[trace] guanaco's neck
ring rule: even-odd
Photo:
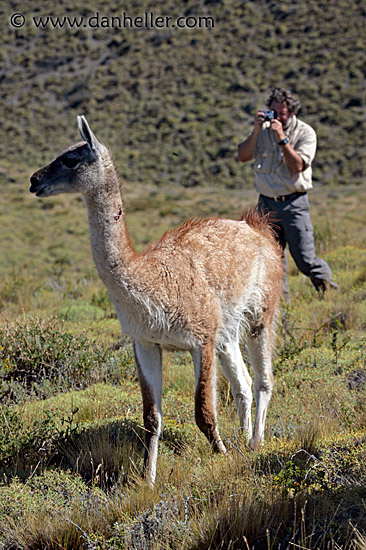
[[[84,197],[88,212],[91,245],[94,262],[102,279],[107,286],[114,285],[116,281],[128,277],[129,265],[135,253],[130,241],[125,223],[123,201],[117,171],[112,162],[104,166],[104,172],[98,188],[86,193]]]

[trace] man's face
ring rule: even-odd
[[[288,123],[291,116],[291,114],[288,109],[286,101],[285,101],[281,103],[274,101],[270,104],[270,109],[275,110],[277,114],[277,119],[282,123],[283,127],[286,127]]]

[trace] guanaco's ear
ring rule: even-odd
[[[99,142],[90,128],[85,117],[83,116],[77,116],[77,123],[79,132],[81,137],[89,146],[96,156],[100,155],[102,151],[102,146]]]

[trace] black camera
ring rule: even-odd
[[[270,110],[266,111],[263,111],[264,121],[270,121],[276,118],[277,116],[277,114],[275,110]]]

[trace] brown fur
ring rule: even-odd
[[[244,221],[251,227],[277,244],[275,237],[275,233],[273,227],[275,225],[276,221],[273,214],[269,212],[265,213],[258,210],[257,206],[253,206],[244,208],[239,218],[240,221]]]
[[[147,254],[151,250],[155,250],[160,248],[173,239],[178,245],[183,243],[184,239],[189,232],[193,229],[200,229],[208,226],[213,227],[217,224],[219,218],[192,218],[184,221],[182,225],[176,228],[166,231],[159,240],[153,243],[146,248],[143,254]]]
[[[215,401],[215,380],[213,379],[215,375],[214,362],[215,364],[215,347],[213,342],[209,342],[202,347],[201,356],[201,370],[195,393],[195,417],[196,423],[199,428],[204,434],[212,445],[214,451],[219,452],[222,450],[222,444],[218,434],[216,416],[214,407]]]

